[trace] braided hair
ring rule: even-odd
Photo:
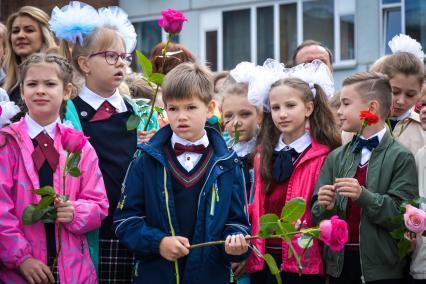
[[[73,81],[73,68],[71,64],[67,60],[67,59],[57,54],[51,53],[34,53],[26,58],[19,66],[19,71],[21,88],[21,92],[24,90],[22,85],[25,79],[26,75],[28,71],[31,66],[44,63],[49,64],[53,64],[56,68],[57,73],[58,77],[62,82],[64,87],[65,86]],[[11,119],[12,122],[16,122],[25,115],[28,111],[27,107],[24,103],[21,107],[21,111],[15,116]],[[60,111],[60,116],[62,120],[65,114],[66,100],[62,104]]]

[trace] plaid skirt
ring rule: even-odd
[[[132,283],[134,258],[133,254],[125,247],[120,244],[118,240],[110,239],[99,239],[99,284],[122,283]]]

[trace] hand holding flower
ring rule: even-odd
[[[334,208],[335,203],[336,199],[336,195],[335,186],[333,185],[324,185],[319,189],[318,196],[318,204],[323,207],[327,210],[330,210]]]
[[[33,284],[38,283],[55,283],[55,280],[51,271],[47,265],[46,265],[42,262],[34,258],[31,257],[27,259],[19,266],[19,269],[21,273],[29,283]]]
[[[55,206],[57,210],[57,222],[67,224],[71,223],[74,217],[74,208],[73,204],[69,201],[64,202],[58,199],[55,203]]]
[[[248,251],[248,243],[244,236],[241,234],[237,234],[239,235],[230,235],[226,238],[225,243],[225,252],[230,255],[240,255]]]
[[[362,188],[359,183],[357,179],[353,178],[336,178],[335,184],[334,185],[337,193],[338,191],[341,196],[344,196],[350,198],[354,201],[356,201],[359,197],[362,191]]]
[[[176,261],[176,260],[189,254],[189,248],[190,246],[189,241],[187,238],[180,236],[167,236],[169,237],[164,237],[160,242],[159,249],[160,255],[164,258],[170,261]]]

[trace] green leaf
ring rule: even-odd
[[[413,202],[417,204],[426,204],[426,198],[424,197],[419,197],[413,200]]]
[[[284,222],[280,220],[279,219],[278,224],[277,234],[284,238],[286,240],[290,240],[294,234],[292,233],[296,232],[296,230],[295,226],[288,222]]]
[[[267,237],[277,230],[278,226],[278,220],[279,220],[277,215],[271,213],[269,214],[262,215],[259,221],[260,229],[262,232],[263,237]]]
[[[81,157],[81,152],[74,152],[76,153],[72,153],[69,157],[66,168],[68,169],[72,169],[73,168],[78,167]]]
[[[78,167],[75,167],[70,169],[69,168],[68,172],[71,176],[75,177],[79,177],[81,174],[81,173]]]
[[[164,109],[158,106],[154,106],[154,110],[158,113],[162,113],[164,110]]]
[[[137,60],[142,69],[142,70],[146,77],[150,77],[152,73],[152,64],[150,60],[141,52],[138,50],[136,50],[136,52]]]
[[[399,225],[404,223],[403,217],[402,215],[398,215],[393,217],[392,217],[390,221],[391,221],[392,224]]]
[[[126,126],[127,126],[127,130],[130,131],[138,128],[141,118],[139,116],[135,115],[132,114],[127,121]]]
[[[400,239],[404,237],[405,229],[406,228],[401,227],[399,228],[398,228],[394,230],[390,233],[392,237],[396,239]]]
[[[400,258],[403,259],[408,253],[411,247],[411,242],[405,238],[402,238],[398,244],[398,249]]]
[[[163,84],[164,78],[164,74],[158,73],[153,73],[149,76],[149,80],[154,83],[160,86]]]
[[[271,273],[272,274],[275,276],[278,284],[282,284],[282,281],[280,273],[280,269],[279,269],[275,260],[272,255],[268,254],[265,254],[263,257],[268,266]]]
[[[136,99],[134,100],[137,105],[141,107],[150,107],[146,105],[149,104],[151,100],[150,99],[140,98],[138,99]]]
[[[239,122],[237,120],[237,122],[234,126],[234,145],[238,143],[240,138],[240,134],[239,127],[241,126]]]
[[[295,198],[291,200],[283,207],[281,217],[284,221],[293,222],[302,217],[305,212],[306,208],[306,203],[304,199],[302,198]]]
[[[33,220],[33,214],[37,207],[37,204],[30,204],[25,208],[22,216],[22,220],[24,225],[30,225],[34,223]]]
[[[52,187],[50,186],[45,186],[39,189],[31,190],[34,193],[41,196],[55,196],[55,193]]]
[[[37,206],[37,209],[45,209],[54,202],[56,195],[54,196],[48,195],[50,196],[46,196],[41,199]]]

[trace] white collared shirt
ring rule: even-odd
[[[290,150],[292,148],[299,154],[305,151],[305,149],[311,145],[312,141],[312,139],[309,133],[305,132],[306,133],[288,145],[286,145],[283,141],[283,134],[281,134],[278,142],[275,148],[275,151],[280,151],[284,149],[286,150]]]
[[[120,94],[118,90],[118,88],[110,97],[106,98],[102,97],[92,91],[85,86],[83,86],[80,92],[79,97],[84,101],[90,105],[93,109],[98,110],[100,106],[105,102],[103,101],[108,101],[116,110],[118,113],[122,113],[127,111],[127,107],[122,96]]]
[[[56,125],[61,122],[59,117],[52,123],[43,127],[43,126],[40,125],[30,117],[28,113],[25,116],[25,121],[27,128],[27,132],[31,139],[33,139],[42,132],[44,132],[47,134],[54,140],[56,129]]]
[[[188,172],[192,170],[197,164],[201,158],[203,154],[188,152],[186,152],[176,157],[177,158],[179,162]],[[186,146],[193,145],[203,145],[204,147],[208,147],[209,145],[209,140],[206,132],[204,132],[204,135],[198,140],[194,142],[184,139],[178,136],[177,134],[173,133],[172,137],[171,138],[172,148],[174,148],[175,143],[178,143]]]
[[[252,140],[239,142],[232,147],[232,148],[236,153],[238,157],[244,157],[249,154],[252,153],[256,145],[256,139],[254,138],[250,139]]]
[[[367,147],[363,147],[361,152],[361,156],[360,165],[363,165],[368,162],[371,157],[372,151],[370,151]],[[370,139],[376,136],[378,137],[379,143],[380,143],[386,132],[387,128],[385,126],[384,128],[375,134],[368,138],[369,139]],[[367,139],[363,136],[360,136],[360,138],[365,139]]]
[[[390,119],[399,121],[403,120],[411,115],[411,109],[409,110],[403,114],[397,117],[391,117]]]

